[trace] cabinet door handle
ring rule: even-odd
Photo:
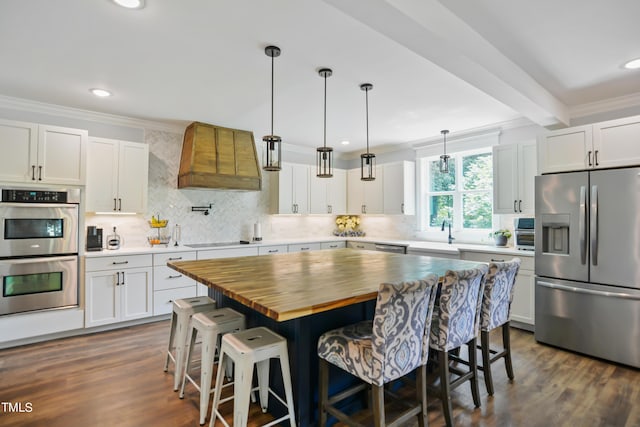
[[[327,210],[330,215],[332,212],[332,205],[327,205],[328,210],[327,208]]]
[[[491,262],[505,262],[505,260],[503,259],[495,259],[491,258]]]
[[[125,284],[125,272],[121,272],[122,276],[122,280],[121,285],[124,286]]]
[[[121,198],[118,198],[119,205],[118,210],[119,211],[123,210],[122,209],[122,202]]]
[[[598,166],[599,165],[598,158],[598,154],[599,150],[595,150],[594,154],[595,166]]]
[[[184,257],[170,257],[169,256],[168,261],[180,260]]]
[[[42,168],[43,168],[40,164],[38,167],[39,174],[38,172],[38,180],[41,181],[42,181]]]
[[[356,247],[360,249],[364,249],[364,246],[362,245],[356,245]]]
[[[331,245],[328,247],[332,248],[336,248],[339,246],[337,245]]]
[[[301,247],[300,249],[301,251],[305,251],[311,249],[308,247]]]
[[[114,200],[114,206],[113,210],[116,211],[117,211],[117,200],[116,198],[112,199]]]
[[[592,151],[588,151],[588,166],[593,166],[591,158],[591,155]]]
[[[513,209],[515,213],[519,212],[517,210],[517,200],[514,200],[514,202]]]
[[[405,212],[405,205],[403,202],[401,205],[401,213],[404,214]]]
[[[117,277],[116,286],[119,286],[120,284],[120,272],[115,273],[117,274]]]
[[[518,203],[518,210],[521,214],[522,210],[521,206],[522,204],[522,200],[519,200]]]
[[[32,179],[34,182],[36,178],[35,177],[35,165],[32,165]]]
[[[122,261],[118,262],[114,261],[111,263],[114,265],[119,265],[128,264],[129,261],[128,261],[124,260],[126,261]]]
[[[174,279],[182,277],[182,275],[170,275],[169,274],[168,279]]]

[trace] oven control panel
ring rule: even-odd
[[[73,190],[60,191],[44,190],[22,189],[2,189],[2,202],[9,203],[56,203],[60,204],[73,203],[77,203],[80,201],[76,199],[73,194],[77,192]],[[79,199],[79,190],[77,190],[78,196]]]

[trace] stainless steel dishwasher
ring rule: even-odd
[[[393,253],[406,254],[407,248],[408,247],[403,245],[385,244],[380,244],[376,243],[375,246],[376,251],[380,251]]]

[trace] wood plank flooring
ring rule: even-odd
[[[163,367],[169,325],[167,320],[154,323],[84,336],[62,339],[0,351],[0,425],[8,427],[64,426],[69,427],[100,426],[135,427],[146,426],[193,427],[198,425],[198,393],[189,386],[182,401],[172,389],[172,370],[164,374]],[[531,333],[512,328],[512,347],[516,381],[509,383],[502,363],[494,366],[495,397],[489,397],[481,382],[481,408],[474,410],[469,387],[464,385],[454,392],[454,419],[457,426],[501,427],[506,426],[627,426],[640,426],[640,371],[579,355],[536,343]],[[429,426],[444,426],[440,401],[435,398],[429,398]],[[250,426],[261,425],[269,419],[269,415],[263,415],[256,404],[252,404]],[[230,416],[232,406],[230,401],[222,411]]]

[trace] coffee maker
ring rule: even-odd
[[[103,230],[94,226],[87,226],[86,249],[88,251],[101,251],[103,248]]]

